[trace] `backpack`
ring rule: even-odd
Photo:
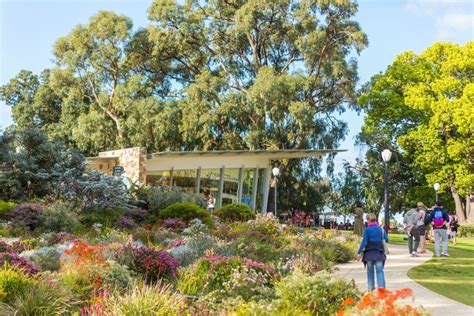
[[[434,212],[433,225],[437,228],[441,228],[444,224],[443,213],[442,209],[438,208],[439,209],[435,209]]]

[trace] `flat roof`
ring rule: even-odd
[[[210,157],[233,156],[249,156],[273,159],[284,159],[301,158],[323,156],[321,155],[348,151],[344,149],[317,150],[315,149],[288,149],[286,150],[227,150],[205,151],[172,151],[153,153],[148,155],[148,159],[164,157],[168,158],[191,157]]]

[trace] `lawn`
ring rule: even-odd
[[[474,306],[474,239],[458,238],[458,242],[455,246],[450,242],[448,249],[450,257],[434,257],[423,264],[409,270],[408,276],[418,283],[442,295],[467,305]],[[406,236],[394,234],[390,236],[390,242],[397,244],[405,244],[408,243],[402,239]],[[428,244],[428,249],[434,252],[434,244]]]

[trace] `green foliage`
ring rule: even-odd
[[[2,200],[0,200],[0,217],[1,217],[15,207],[16,204],[13,202],[6,202]]]
[[[418,55],[412,52],[401,53],[383,74],[374,75],[359,100],[360,105],[367,115],[359,139],[372,149],[367,152],[368,170],[381,176],[383,172],[380,162],[380,152],[384,147],[392,149],[395,153],[395,166],[392,171],[391,188],[393,185],[393,197],[406,200],[405,204],[419,200],[434,200],[433,182],[441,183],[440,193],[442,198],[452,196],[458,218],[463,222],[471,219],[461,199],[470,195],[474,181],[474,177],[469,168],[474,144],[472,133],[474,118],[472,109],[474,86],[472,82],[472,61],[474,54],[474,42],[470,41],[463,46],[450,43],[436,43]]]
[[[122,209],[103,209],[105,210],[93,211],[89,211],[82,213],[80,217],[80,221],[85,225],[89,227],[93,226],[95,224],[99,224],[107,228],[114,227],[117,220],[123,213],[125,211]]]
[[[143,201],[148,209],[156,214],[160,211],[175,203],[194,203],[202,207],[205,207],[205,201],[201,195],[194,194],[185,192],[173,191],[165,191],[162,187],[152,186],[138,188],[137,195],[138,200]]]
[[[124,184],[119,180],[93,169],[90,169],[83,172],[81,175],[69,177],[65,176],[60,183],[56,187],[56,194],[64,200],[70,202],[72,206],[86,211],[100,211],[106,209],[127,208],[131,199],[130,195]]]
[[[244,221],[256,218],[255,217],[255,214],[251,208],[244,204],[229,204],[218,209],[213,213],[217,216],[222,220],[227,221]]]
[[[308,308],[313,309],[316,314],[325,316],[334,315],[340,309],[342,301],[350,297],[357,298],[360,294],[356,287],[349,281],[345,278],[339,277],[324,271],[311,275],[306,275],[300,272],[296,272],[280,280],[276,285],[275,289],[280,308],[290,308],[294,311],[296,310],[302,313],[308,310]]]
[[[108,289],[122,291],[128,287],[132,278],[132,273],[127,266],[118,263],[114,261],[108,261],[106,265],[102,266],[98,271],[102,276],[102,280],[104,284],[104,286]]]
[[[179,218],[188,223],[193,219],[197,219],[201,220],[204,224],[211,224],[211,218],[209,212],[206,210],[193,203],[175,203],[160,211],[159,215],[161,219],[172,218]]]
[[[459,230],[459,236],[464,237],[466,237],[470,238],[474,236],[474,225],[470,224],[472,225],[460,225]]]
[[[0,157],[0,183],[2,188],[0,191],[0,198],[7,200],[12,199],[20,199],[37,197],[41,198],[51,193],[55,185],[63,180],[63,177],[76,177],[82,173],[84,169],[84,156],[73,149],[66,149],[64,145],[58,140],[49,140],[46,134],[35,128],[28,128],[23,130],[17,130],[13,129],[7,132],[0,134],[0,150],[4,150]]]
[[[43,232],[66,232],[73,233],[80,229],[81,225],[78,218],[78,212],[70,204],[60,201],[59,201],[47,206],[44,210],[40,218],[39,217],[38,229]]]
[[[153,316],[158,315],[177,315],[183,313],[185,306],[185,298],[179,294],[174,292],[171,286],[159,283],[151,284],[152,285],[136,282],[131,284],[125,293],[115,292],[108,302],[107,310],[113,314],[118,316],[135,315]]]
[[[15,311],[14,315],[36,315],[40,316],[55,315],[62,315],[70,313],[71,307],[75,301],[72,296],[62,289],[58,287],[50,286],[44,282],[35,282],[33,286],[28,286],[23,292],[19,294],[11,305],[11,306]]]
[[[42,247],[36,250],[30,250],[22,253],[22,256],[26,258],[35,264],[43,271],[55,271],[59,270],[60,266],[60,262],[61,252],[55,248],[51,247]]]
[[[14,268],[7,265],[3,265],[0,269],[0,292],[3,293],[0,297],[1,302],[11,303],[22,293],[29,287],[33,285],[34,281],[33,281],[17,269]]]

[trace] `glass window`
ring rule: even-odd
[[[238,193],[239,173],[240,169],[236,168],[224,169],[224,184],[222,201],[222,205],[233,204],[238,202],[238,198],[237,193]]]
[[[159,170],[157,171],[147,172],[146,181],[147,185],[164,186],[169,186],[170,184],[170,171],[168,170]]]
[[[254,170],[253,168],[251,169],[245,169],[244,173],[243,174],[243,178],[242,199],[242,204],[245,204],[252,208],[253,195],[254,177]]]
[[[181,188],[184,192],[187,192],[194,193],[195,189],[197,173],[197,170],[191,169],[186,169],[184,170],[173,170],[173,186]]]

